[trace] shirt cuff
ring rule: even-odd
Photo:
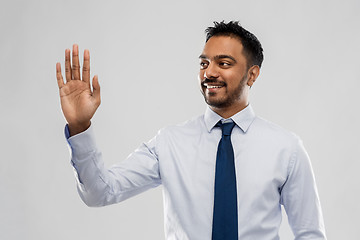
[[[92,125],[86,130],[73,136],[70,136],[68,125],[67,123],[64,130],[65,136],[70,147],[72,152],[72,157],[76,159],[80,159],[92,152],[96,152],[96,145],[94,133],[92,126]]]

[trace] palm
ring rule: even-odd
[[[90,125],[90,121],[99,105],[100,105],[100,85],[99,87],[97,76],[94,77],[92,82],[93,90],[91,90],[90,83],[90,57],[88,49],[84,51],[84,60],[82,77],[82,81],[80,77],[80,70],[77,45],[73,46],[72,66],[70,66],[70,50],[65,50],[65,66],[66,84],[64,83],[61,71],[60,63],[57,63],[56,68],[57,74],[57,78],[60,94],[61,105],[63,113],[70,127],[75,128],[78,130],[85,130]],[[79,131],[73,131],[73,133],[77,132]]]
[[[77,123],[81,124],[92,118],[96,110],[97,106],[93,98],[91,90],[87,83],[79,80],[74,80],[67,83],[64,87],[60,89],[60,97],[62,110],[65,117],[68,123]]]

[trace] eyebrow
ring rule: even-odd
[[[235,58],[229,55],[227,55],[221,54],[223,55],[218,55],[214,56],[214,60],[217,60],[226,58],[230,59],[236,63],[237,62]],[[206,55],[202,54],[198,57],[201,59],[208,59],[208,57]]]

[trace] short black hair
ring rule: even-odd
[[[255,35],[250,32],[241,26],[238,21],[232,21],[225,23],[224,21],[220,22],[214,22],[214,27],[209,27],[205,30],[206,36],[206,43],[212,36],[228,36],[238,38],[241,42],[243,46],[244,55],[246,56],[248,64],[247,63],[248,67],[255,65],[261,66],[264,58],[263,53],[263,49],[260,42]]]

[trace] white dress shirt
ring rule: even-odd
[[[193,240],[211,239],[213,212],[215,167],[217,146],[221,137],[221,129],[214,126],[222,118],[208,107],[205,114],[179,125],[167,127],[159,131],[155,137],[135,150],[127,159],[116,164],[109,169],[105,169],[101,154],[96,146],[92,127],[70,138],[67,127],[65,132],[72,150],[72,161],[77,176],[79,193],[83,201],[90,206],[102,206],[119,202],[161,184],[163,185],[166,239]],[[236,172],[238,208],[238,231],[240,240],[279,240],[278,232],[282,217],[280,204],[283,204],[296,240],[307,239],[317,240],[326,239],[321,209],[310,160],[299,138],[276,125],[256,116],[250,105],[230,118],[236,123],[232,132],[231,139],[234,151]]]

